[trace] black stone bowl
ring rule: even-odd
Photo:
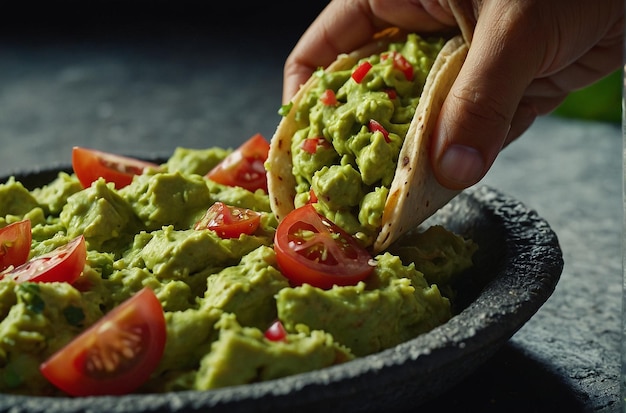
[[[426,224],[439,224],[475,240],[479,246],[474,266],[466,278],[472,281],[462,286],[456,305],[458,313],[445,324],[425,334],[390,349],[337,366],[271,381],[208,391],[195,391],[114,397],[58,398],[0,395],[0,411],[15,413],[29,412],[66,413],[77,412],[110,413],[135,412],[294,412],[299,411],[350,412],[415,410],[418,405],[439,395],[465,378],[499,349],[524,323],[528,321],[551,295],[560,277],[563,266],[562,254],[557,237],[545,220],[516,200],[490,187],[483,186],[466,190],[434,215]],[[59,168],[17,175],[17,179],[30,188],[44,185],[56,176]]]

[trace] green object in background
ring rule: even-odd
[[[621,122],[622,100],[622,81],[623,77],[622,70],[620,69],[591,85],[583,89],[571,93],[559,107],[554,112],[554,114],[565,117],[599,121],[616,122]]]

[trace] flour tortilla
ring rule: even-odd
[[[404,141],[395,174],[383,212],[381,230],[372,248],[375,254],[385,249],[403,233],[414,228],[455,196],[460,191],[451,191],[441,186],[434,177],[429,158],[430,148],[430,136],[444,101],[466,57],[468,48],[460,34],[447,41],[435,60],[426,80],[422,95]],[[268,189],[272,211],[280,222],[294,207],[294,199],[296,195],[296,182],[292,170],[291,139],[298,129],[295,119],[296,108],[310,89],[315,87],[320,78],[312,76],[299,90],[292,100],[293,107],[279,124],[271,140],[267,165]],[[383,33],[367,46],[349,54],[341,54],[325,71],[331,72],[352,68],[362,58],[385,50],[390,42],[397,41],[402,34],[397,29]]]

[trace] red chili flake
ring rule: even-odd
[[[371,119],[368,125],[370,132],[374,133],[378,131],[382,133],[384,138],[387,143],[391,142],[388,131],[377,121],[373,119]]]
[[[381,61],[384,61],[391,57],[393,58],[393,64],[395,69],[399,70],[404,73],[406,79],[410,81],[413,80],[414,74],[413,68],[409,61],[401,54],[397,52],[394,51],[381,54]]]
[[[395,89],[389,88],[384,90],[387,94],[389,98],[389,99],[393,100],[397,98],[397,93]]]
[[[320,100],[324,105],[329,106],[335,106],[337,103],[337,99],[335,94],[333,90],[331,89],[326,89],[322,94],[320,97]]]
[[[355,82],[356,82],[360,84],[363,80],[369,71],[372,67],[372,65],[369,61],[365,61],[358,66],[356,68],[351,75]]]
[[[308,138],[303,141],[301,147],[304,151],[312,155],[315,154],[320,147],[325,148],[329,148],[330,144],[325,138],[321,137],[314,137],[312,138]]]
[[[264,335],[268,340],[277,342],[280,341],[286,341],[287,333],[282,324],[281,320],[277,320],[265,331]]]

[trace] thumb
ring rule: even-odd
[[[477,183],[488,171],[503,146],[522,97],[537,70],[540,51],[536,41],[534,46],[519,28],[523,28],[518,9],[507,7],[499,0],[483,3],[466,60],[444,103],[433,135],[431,158],[435,175],[442,185],[451,189],[462,189]]]

